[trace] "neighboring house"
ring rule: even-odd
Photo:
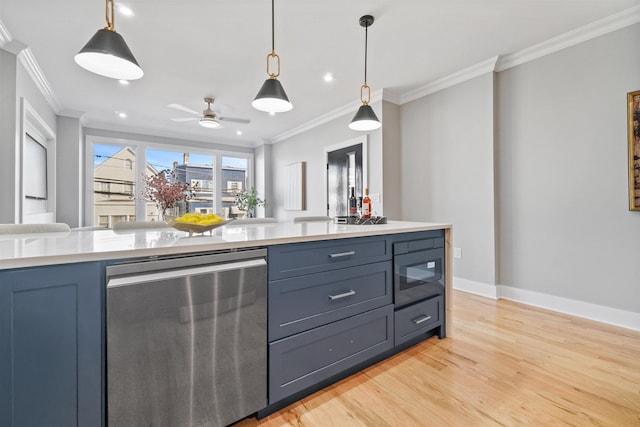
[[[173,166],[173,179],[188,185],[193,192],[193,197],[187,201],[186,212],[213,213],[214,199],[214,192],[213,169],[211,165],[200,165],[184,163],[179,165],[176,161]],[[185,159],[188,159],[188,154],[185,154]]]
[[[109,227],[118,222],[125,221],[135,221],[135,198],[141,193],[135,189],[135,153],[130,147],[125,147],[94,168],[94,225]],[[156,220],[158,216],[158,211],[155,203],[149,201],[146,205],[147,220]],[[157,171],[147,163],[145,170],[147,175],[155,174]]]
[[[211,165],[201,165],[185,163],[179,164],[176,162],[173,166],[174,179],[185,184],[189,185],[194,192],[194,196],[187,202],[187,212],[191,212],[210,213],[214,212],[215,200],[213,169]],[[228,208],[231,212],[235,207],[236,194],[246,189],[247,185],[247,172],[244,168],[222,167],[221,174],[222,181],[221,190],[221,207],[223,211]],[[188,159],[188,154],[185,154],[185,159]],[[240,212],[233,212],[237,214]]]

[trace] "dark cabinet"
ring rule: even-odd
[[[381,308],[373,310],[274,342],[269,345],[270,358],[269,363],[270,372],[269,389],[270,401],[278,401],[296,392],[303,390],[392,348],[393,344],[393,308],[391,304]]]
[[[0,385],[0,426],[50,427],[103,426],[103,309],[103,265],[98,262],[0,271]]]
[[[313,391],[318,384],[344,376],[351,369],[376,358],[394,347],[394,325],[391,249],[391,238],[387,236],[366,237],[273,246],[268,248],[269,290],[268,311],[269,333],[269,404],[278,406],[285,401]]]

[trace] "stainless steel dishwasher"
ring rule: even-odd
[[[111,266],[107,267],[107,416],[109,426],[199,427],[224,426],[252,414],[267,405],[267,319],[266,290],[267,286],[266,249],[259,249],[177,258],[154,259]]]

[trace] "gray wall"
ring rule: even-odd
[[[56,115],[29,75],[19,59],[19,50],[17,55],[6,50],[0,49],[0,172],[0,206],[4,207],[0,211],[0,223],[15,223],[22,222],[21,215],[21,208],[27,213],[49,211],[53,219],[55,207],[46,205],[51,202],[55,203],[55,191],[49,194],[49,201],[21,201],[22,153],[22,131],[24,125],[21,120],[22,111],[21,98],[30,104],[33,110],[45,123],[55,135],[56,129]],[[55,140],[51,140],[49,147],[54,149],[49,151],[48,156],[55,160]],[[50,177],[55,180],[55,176]]]
[[[325,178],[326,160],[324,151],[325,147],[340,143],[364,135],[360,132],[353,131],[347,128],[353,114],[349,114],[275,144],[272,148],[272,175],[273,195],[272,214],[280,220],[287,220],[297,216],[327,215],[325,193],[326,189]],[[301,161],[306,162],[306,195],[307,207],[305,211],[290,211],[284,210],[284,166]],[[383,193],[382,131],[379,129],[368,134],[368,186],[371,193]],[[382,195],[382,202],[378,204],[373,204],[372,208],[378,215],[383,213],[384,194]],[[381,103],[371,104],[378,115],[382,111]]]
[[[626,28],[500,73],[497,86],[498,126],[497,152],[498,180],[499,282],[505,285],[636,312],[640,312],[640,212],[628,212],[626,93],[640,89],[640,24]]]
[[[18,217],[18,209],[16,197],[17,188],[17,166],[16,135],[18,123],[17,114],[18,110],[16,102],[16,86],[17,60],[16,56],[0,48],[0,168],[0,207],[0,223],[15,223]]]
[[[71,227],[77,227],[83,225],[82,212],[84,197],[84,138],[82,126],[78,118],[58,116],[57,127],[58,131],[56,148],[57,152],[57,195],[56,220],[67,224]]]
[[[454,276],[481,283],[494,285],[496,281],[496,270],[494,219],[493,109],[494,77],[493,72],[403,105],[401,109],[402,139],[402,177],[402,211],[404,220],[453,223],[454,246],[462,249],[462,258],[454,261]]]

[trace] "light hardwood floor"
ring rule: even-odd
[[[435,337],[302,400],[260,421],[250,418],[237,423],[234,427],[304,426],[308,427],[343,426],[604,426],[626,427],[640,426],[640,333],[504,300],[497,301],[454,291],[450,337],[440,341]]]

